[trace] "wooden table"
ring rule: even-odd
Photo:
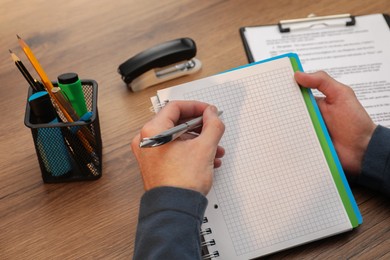
[[[271,1],[195,1],[159,0],[131,1],[127,0],[111,1],[19,1],[3,0],[0,4],[0,76],[1,80],[0,93],[1,120],[0,143],[0,259],[127,259],[132,258],[139,203],[143,188],[136,162],[130,148],[131,139],[152,116],[149,98],[159,89],[211,75],[247,63],[238,29],[242,26],[277,23],[281,19],[306,17],[310,12],[319,15],[351,13],[356,15],[385,12],[390,13],[390,2],[386,0],[366,1],[332,0],[302,1],[275,0]],[[23,124],[27,91],[27,84],[11,60],[7,49],[12,49],[32,71],[17,42],[16,34],[20,35],[31,47],[51,80],[56,80],[57,75],[71,71],[77,72],[81,78],[97,80],[99,87],[98,103],[103,143],[103,177],[97,181],[56,184],[43,184],[30,130]],[[364,219],[364,224],[355,231],[333,237],[279,253],[270,258],[350,258],[369,259],[381,257],[390,259],[390,206],[388,201],[382,196],[362,188],[352,187]],[[125,86],[117,72],[118,65],[130,57],[147,48],[162,42],[181,37],[190,37],[196,41],[198,49],[197,57],[203,62],[203,69],[197,74],[170,81],[138,93],[133,93]]]

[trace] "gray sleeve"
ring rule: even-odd
[[[195,191],[171,187],[159,187],[148,191],[144,194],[141,200],[134,252],[134,260],[143,259],[188,259],[192,260],[201,258],[200,229],[207,204],[207,199],[200,193]]]
[[[362,171],[360,176],[357,182],[362,185],[390,196],[390,129],[382,126],[378,125],[369,143],[365,154],[363,160]]]

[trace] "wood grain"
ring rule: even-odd
[[[198,1],[150,0],[86,1],[45,1],[41,0],[23,1],[2,0],[0,4],[0,79],[0,122],[0,259],[128,259],[132,257],[139,202],[143,192],[142,180],[130,148],[131,139],[151,117],[149,98],[159,89],[215,74],[221,71],[247,63],[238,29],[243,26],[277,23],[281,19],[304,17],[311,13],[322,15],[342,13],[362,14],[390,12],[390,2],[386,0],[369,1],[329,0],[307,1],[298,0],[248,1],[230,0]],[[97,181],[56,184],[43,184],[30,130],[23,125],[27,88],[27,84],[11,60],[8,49],[12,49],[24,62],[29,70],[33,71],[16,42],[16,34],[20,35],[30,46],[51,80],[56,80],[56,75],[71,71],[77,72],[81,78],[96,80],[99,85],[98,104],[103,144],[103,177]],[[355,186],[353,190],[364,218],[364,224],[355,231],[287,250],[268,257],[272,259],[346,258],[359,259],[388,258],[390,254],[390,206],[385,197]],[[130,57],[147,48],[162,42],[181,37],[189,37],[197,41],[198,57],[204,64],[200,73],[167,82],[138,93],[130,92],[117,74],[117,66]]]

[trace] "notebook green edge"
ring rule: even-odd
[[[362,218],[356,203],[346,179],[340,163],[330,138],[321,115],[318,107],[310,89],[302,88],[301,86],[301,91],[309,113],[317,135],[335,183],[349,218],[353,227],[356,227],[362,223]],[[303,71],[298,56],[295,54],[288,54],[294,71]]]

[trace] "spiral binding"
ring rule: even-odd
[[[208,247],[216,245],[216,243],[214,239],[206,240],[206,238],[205,236],[212,234],[212,232],[211,228],[205,228],[205,229],[200,231],[201,241],[202,254],[202,258],[205,260],[207,259],[211,259],[219,257],[219,252],[217,251],[210,252]],[[203,224],[208,223],[208,221],[207,217],[204,217],[203,222]]]
[[[212,232],[210,228],[206,228],[205,230],[201,230],[200,233],[201,236],[203,236],[211,234]]]
[[[203,259],[210,259],[219,257],[219,253],[220,252],[216,251],[215,252],[205,255],[202,256]]]
[[[212,240],[202,242],[201,244],[202,248],[204,246],[212,246],[216,244],[214,239],[210,239]]]

